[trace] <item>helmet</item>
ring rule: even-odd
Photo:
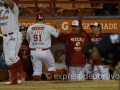
[[[20,26],[19,25],[20,31],[25,30],[27,30],[29,28],[24,26]]]
[[[43,12],[38,12],[36,15],[36,20],[43,19],[45,19],[45,16]]]

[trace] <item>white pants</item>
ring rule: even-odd
[[[22,42],[22,33],[20,32],[15,32],[14,34],[6,36],[7,37],[3,36],[3,47],[5,58],[7,65],[11,65],[15,63],[20,59],[18,55],[19,50]]]
[[[67,68],[68,74],[68,79],[72,81],[84,81],[85,77],[84,72],[85,74],[85,66],[68,66],[68,70]]]
[[[91,69],[91,65],[86,63],[85,68],[85,72],[87,75],[91,74],[92,70]]]
[[[107,65],[94,65],[93,70],[93,80],[109,80],[110,78],[109,70],[109,66]]]
[[[31,51],[31,56],[32,56],[31,60],[33,65],[33,69],[34,71],[33,76],[36,75],[37,75],[41,76],[42,74],[42,64],[43,62],[46,66],[49,72],[50,71],[56,71],[55,61],[53,56],[49,48],[49,50],[42,51],[42,49],[36,49],[35,51]]]

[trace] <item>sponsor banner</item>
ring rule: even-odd
[[[120,24],[119,26],[120,20],[82,20],[82,24],[83,28],[84,29],[89,33],[93,31],[89,28],[90,24],[91,24],[95,22],[99,22],[102,26],[102,32],[105,33],[116,33],[120,32]],[[71,26],[70,26],[73,20],[67,19],[62,19],[60,20],[61,26],[61,32],[70,32],[71,30]],[[22,25],[29,26],[35,23],[37,21],[30,19],[25,19],[27,20],[23,19],[25,20],[20,19],[19,21],[19,25]],[[54,24],[55,20],[45,20],[45,22],[47,25],[51,25],[54,26]]]

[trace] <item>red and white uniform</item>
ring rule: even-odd
[[[50,36],[53,35],[54,37],[58,37],[59,33],[59,31],[54,28],[51,26],[50,26],[43,24],[42,24],[37,23],[33,25],[28,28],[27,34],[27,36],[28,34],[27,39],[31,41],[30,42],[29,47],[32,48],[41,48],[39,49],[46,48],[50,48],[51,46],[51,40]]]
[[[9,85],[12,84],[21,83],[25,80],[25,76],[26,76],[23,70],[23,67],[20,59],[18,55],[19,50],[22,42],[22,34],[23,33],[19,32],[19,28],[18,21],[19,10],[16,4],[15,3],[10,0],[9,2],[6,2],[6,6],[9,6],[5,8],[6,7],[0,7],[0,26],[2,30],[3,38],[3,47],[5,58],[5,60],[9,68],[11,76],[11,79],[7,82],[4,83],[7,84]],[[12,2],[13,4],[13,8],[11,9],[8,4],[12,5]],[[19,73],[19,77],[17,77],[17,72]]]
[[[87,58],[83,57],[81,50],[81,48],[84,44],[84,43],[88,42],[88,38],[87,38],[86,34],[81,33],[77,34],[73,34],[72,33],[68,34],[61,34],[58,38],[58,40],[63,41],[61,42],[65,43],[66,52],[66,56],[65,63],[67,65],[68,69],[68,73],[69,77],[68,79],[71,80],[84,81],[85,78],[84,77],[85,69],[86,59]]]
[[[19,10],[16,4],[15,4],[13,1],[14,5],[13,9],[2,7],[0,7],[1,8],[0,19],[0,26],[2,31],[3,37],[3,43],[5,58],[7,65],[12,65],[12,64],[17,62],[19,60],[18,53],[20,47],[22,42],[22,36],[21,32],[19,32],[18,18]]]
[[[19,54],[18,54],[21,60],[23,67],[25,73],[28,68],[29,64],[28,59],[29,54],[30,56],[30,52],[29,43],[25,40],[24,40],[21,45],[19,52]]]
[[[42,63],[46,63],[45,64],[48,70],[48,72],[56,71],[55,61],[53,56],[50,50],[51,44],[51,35],[57,38],[59,34],[59,31],[54,28],[51,26],[40,23],[37,23],[33,25],[28,28],[27,33],[27,40],[30,41],[29,48],[30,46],[32,59],[33,69],[34,71],[33,76],[41,76],[42,74]],[[40,18],[39,16],[38,19]]]
[[[14,6],[12,10],[8,7],[9,8],[2,7],[2,11],[3,10],[1,13],[0,18],[0,25],[2,30],[2,34],[7,34],[13,32],[19,32],[19,27],[18,20],[19,10],[16,4],[14,2]]]
[[[93,62],[93,66],[94,64],[93,69],[93,73],[94,77],[93,75],[93,80],[100,80],[100,79],[104,80],[108,80],[110,78],[109,75],[109,69],[108,65],[106,65],[100,60],[96,60],[94,61]],[[102,33],[98,34],[100,35],[90,34],[91,40],[92,42],[96,43],[105,35]],[[99,78],[99,76],[100,76],[100,77]]]

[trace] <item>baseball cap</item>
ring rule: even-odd
[[[96,22],[92,24],[91,23],[90,28],[92,28],[93,26],[97,27],[101,27],[101,25],[97,22]]]
[[[89,59],[93,49],[95,46],[96,45],[92,42],[88,42],[84,44],[82,48],[82,52],[84,56],[88,59]]]
[[[25,30],[29,29],[28,28],[24,26],[19,26],[20,30],[20,31]]]
[[[78,20],[75,20],[73,21],[71,26],[80,26],[80,24]]]
[[[38,12],[36,15],[36,20],[43,19],[45,19],[45,16],[43,12]]]

